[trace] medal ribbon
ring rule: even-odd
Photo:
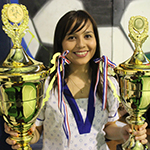
[[[63,91],[62,87],[64,86],[64,74],[65,70],[64,66],[66,62],[68,64],[71,62],[64,57],[70,52],[68,50],[64,52],[63,51],[62,55],[59,55],[57,63],[58,63],[57,70],[57,77],[58,81],[57,79],[58,85],[58,108],[59,108],[61,113],[63,114],[64,118],[63,128],[65,133],[68,140],[68,146],[69,144],[71,134],[68,120],[68,115],[67,108],[65,102],[63,98]],[[62,78],[61,75],[61,69],[62,71]]]
[[[81,113],[79,108],[76,102],[76,101],[72,95],[66,83],[64,87],[64,94],[66,98],[74,116],[77,126],[78,130],[80,134],[90,133],[94,117],[95,112],[94,99],[94,95],[93,84],[91,84],[90,91],[88,99],[87,112],[86,117],[84,122],[84,120]]]
[[[64,74],[65,70],[64,72],[65,66],[64,68],[65,63],[69,64],[71,62],[64,57],[70,52],[68,50],[64,52],[62,54],[58,52],[54,54],[52,60],[51,59],[51,64],[53,64],[53,66],[50,70],[50,74],[52,74],[56,69],[57,67],[57,71],[56,73],[52,78],[49,84],[46,92],[46,96],[43,100],[43,104],[42,107],[44,106],[46,101],[48,101],[48,100],[50,96],[50,92],[53,88],[53,85],[56,79],[57,76],[58,90],[58,107],[64,118],[64,121],[62,126],[68,140],[68,146],[69,144],[71,135],[68,119],[68,114],[66,105],[62,95],[63,91],[62,89],[64,82]],[[61,77],[61,73],[62,71],[62,75]],[[57,62],[56,60],[57,58]]]
[[[108,79],[107,81],[108,70],[108,66],[112,67],[110,68],[115,68],[116,66],[116,64],[112,62],[108,59],[108,57],[103,55],[101,58],[98,58],[94,60],[96,62],[94,63],[99,63],[98,65],[99,65],[97,73],[97,80],[99,80],[95,82],[100,82],[99,81],[100,72],[100,62],[103,62],[104,66],[103,64],[103,96],[102,107],[103,111],[106,107],[107,99],[107,87]],[[95,95],[96,96],[96,88],[94,92],[95,92],[94,96]],[[95,83],[97,84],[99,83]]]

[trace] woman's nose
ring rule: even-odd
[[[83,38],[79,38],[77,41],[77,48],[81,48],[80,49],[85,47],[86,43],[85,45],[85,42]]]

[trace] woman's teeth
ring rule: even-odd
[[[84,52],[74,52],[78,55],[84,55],[88,52],[86,51]]]

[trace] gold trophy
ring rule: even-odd
[[[147,32],[148,34],[148,22],[146,18],[141,16],[134,16],[130,18],[129,25],[129,36],[135,46],[135,50],[132,56],[126,61],[115,68],[115,71],[118,77],[119,84],[120,86],[120,90],[121,100],[126,110],[129,114],[129,115],[126,119],[127,123],[130,124],[133,131],[138,130],[141,125],[144,124],[145,120],[142,116],[147,110],[149,108],[150,102],[150,61],[145,55],[142,50],[142,45],[148,37]],[[146,150],[148,149],[146,145],[141,145],[140,141],[136,141],[132,133],[129,138],[126,142],[122,144],[122,149],[125,150]]]
[[[46,67],[40,62],[36,61],[28,56],[25,51],[21,45],[22,38],[28,30],[28,21],[29,19],[28,12],[25,6],[20,4],[4,4],[2,11],[2,21],[4,25],[3,29],[7,35],[12,39],[13,45],[6,59],[0,68],[0,110],[5,120],[9,127],[18,132],[19,136],[17,137],[10,137],[15,140],[22,145],[18,150],[31,150],[29,143],[33,137],[30,131],[31,127],[35,121],[42,107],[43,103],[43,95],[44,85],[46,78],[49,74],[50,70]]]

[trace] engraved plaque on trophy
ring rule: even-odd
[[[145,55],[142,50],[142,44],[144,43],[148,36],[148,22],[146,18],[142,16],[134,16],[130,18],[129,25],[129,36],[133,43],[134,43],[135,49],[133,55],[128,60],[123,63],[119,64],[115,69],[115,71],[118,77],[120,88],[120,90],[121,100],[126,110],[129,114],[129,115],[126,119],[127,123],[130,124],[133,131],[138,130],[140,125],[144,124],[145,120],[142,116],[147,110],[149,108],[150,102],[150,61]],[[140,141],[136,141],[133,135],[131,134],[128,140],[123,144],[122,145],[122,149],[125,150],[148,150],[147,146],[141,144]]]
[[[29,143],[32,138],[32,134],[30,133],[30,129],[37,117],[42,107],[44,85],[46,78],[49,74],[50,70],[41,63],[29,57],[21,45],[22,39],[28,29],[28,23],[29,17],[28,12],[25,6],[20,4],[12,4],[4,4],[2,11],[2,21],[4,25],[3,29],[7,35],[11,38],[13,45],[7,57],[0,68],[0,110],[5,120],[9,127],[18,132],[19,137],[10,137],[22,145],[18,150],[31,150]]]

